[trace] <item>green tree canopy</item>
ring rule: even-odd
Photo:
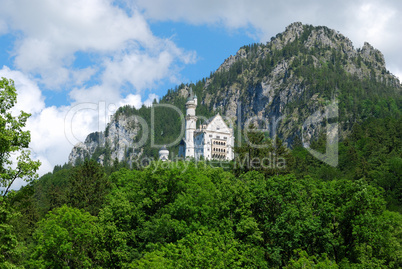
[[[84,209],[93,215],[97,215],[100,207],[102,206],[105,196],[109,190],[110,184],[108,177],[106,175],[102,166],[93,160],[87,160],[81,165],[73,168],[69,178],[69,182],[67,195],[68,203],[73,207]]]
[[[14,82],[3,77],[0,81],[0,189],[0,193],[3,197],[6,195],[14,181],[18,178],[22,178],[27,181],[31,180],[37,176],[36,172],[40,165],[40,161],[33,161],[30,157],[30,151],[26,150],[28,148],[30,141],[30,132],[26,130],[23,130],[30,115],[30,114],[21,111],[18,116],[14,116],[12,110],[17,100],[17,94],[14,86]],[[14,164],[10,154],[17,155],[15,163]]]
[[[31,255],[31,259],[28,263],[30,268],[93,268],[96,260],[96,249],[95,247],[97,238],[98,230],[96,222],[97,218],[84,211],[64,205],[62,207],[50,212],[45,219],[41,220],[33,236],[34,243],[33,252]]]

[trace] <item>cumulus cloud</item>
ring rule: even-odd
[[[31,131],[31,142],[29,146],[32,153],[33,158],[42,162],[39,172],[40,176],[52,170],[54,166],[66,163],[70,152],[75,144],[79,142],[83,142],[89,133],[97,131],[104,131],[111,115],[115,112],[118,107],[125,105],[130,105],[140,108],[144,102],[145,105],[160,97],[154,94],[150,94],[147,99],[143,102],[140,94],[128,94],[125,98],[121,98],[118,94],[109,96],[109,98],[103,101],[89,102],[76,102],[70,105],[57,107],[55,106],[45,107],[45,99],[37,82],[32,78],[19,71],[13,70],[6,66],[0,69],[0,77],[5,77],[14,80],[17,91],[17,103],[14,108],[15,116],[22,110],[32,114],[27,122],[26,129]],[[12,188],[16,189],[25,184],[22,180],[17,180]],[[85,100],[91,97],[91,90],[89,90],[88,96],[74,97],[78,100]]]
[[[75,88],[69,92],[69,97],[73,100],[73,104],[77,104],[87,102],[92,102],[96,103],[102,101],[107,101],[112,103],[116,102],[121,98],[118,86],[114,87],[114,86],[105,85],[95,85],[91,87]]]
[[[80,0],[69,0],[55,1],[3,0],[0,11],[0,31],[19,31],[23,34],[17,40],[14,50],[15,67],[20,70],[37,76],[42,84],[51,89],[66,86],[79,86],[99,72],[106,79],[110,79],[109,71],[118,77],[111,82],[121,81],[131,83],[135,89],[140,90],[153,85],[154,81],[169,76],[175,76],[168,71],[175,69],[174,64],[178,62],[188,63],[194,53],[183,51],[167,39],[161,39],[153,35],[146,20],[140,12],[133,6],[129,12],[113,5],[113,1],[99,0],[84,1]],[[91,53],[96,57],[96,62],[82,68],[73,68],[76,59],[75,52]],[[147,72],[149,67],[153,67],[153,72]],[[129,71],[135,71],[133,77]],[[105,68],[98,69],[99,64]]]
[[[196,53],[179,48],[170,40],[154,36],[142,14],[132,4],[130,10],[124,10],[107,0],[92,0],[88,1],[74,0],[51,1],[1,0],[0,19],[0,34],[14,33],[16,39],[12,56],[16,71],[4,66],[0,71],[0,76],[14,79],[18,94],[18,102],[14,109],[16,114],[20,109],[32,114],[27,123],[27,127],[31,132],[31,148],[34,158],[41,160],[42,164],[39,172],[41,175],[52,170],[55,165],[65,163],[74,144],[83,141],[89,133],[104,130],[110,116],[119,106],[128,104],[140,108],[143,104],[140,92],[147,88],[151,88],[163,79],[174,80],[180,70],[180,65],[194,62]],[[54,106],[46,107],[41,89],[68,90],[72,103],[59,107]],[[77,57],[83,54],[91,55],[83,65],[76,65]],[[122,90],[128,85],[138,92],[128,94]],[[145,103],[149,103],[158,96],[151,94]],[[85,83],[96,77],[89,85]],[[15,184],[20,187],[22,181]]]
[[[110,110],[115,110],[118,108],[116,107],[121,107],[126,105],[130,105],[135,107],[137,109],[141,108],[142,104],[141,97],[139,94],[128,94],[125,99],[120,100],[117,106],[112,106],[111,105]]]
[[[107,60],[105,63],[106,68],[102,77],[105,84],[119,87],[128,82],[135,86],[139,90],[144,89],[148,87],[152,87],[156,81],[168,76],[170,70],[169,69],[175,56],[167,51],[165,51],[155,56],[152,56],[146,53],[132,53],[119,55],[113,59]]]
[[[159,96],[155,94],[149,94],[148,99],[144,101],[144,105],[150,107],[156,99],[157,103],[159,100]]]
[[[41,60],[40,64],[51,61],[73,60],[71,57],[66,59],[73,51],[80,50],[113,51],[122,48],[127,40],[134,40],[146,44],[152,43],[154,38],[151,33],[145,20],[137,13],[130,17],[122,10],[112,5],[110,1],[97,0],[87,1],[73,0],[51,1],[12,0],[2,4],[2,14],[7,20],[12,29],[24,31],[26,37],[21,42],[18,48],[18,61],[21,66],[29,69],[36,65],[30,58],[34,48],[40,49],[43,55],[34,55]],[[26,50],[25,46],[31,49]]]
[[[30,130],[31,134],[31,140],[30,147],[34,157],[42,161],[41,171],[48,171],[52,169],[54,165],[64,163],[69,150],[71,150],[71,146],[65,143],[64,126],[64,119],[68,107],[45,107],[44,98],[36,82],[26,75],[19,71],[12,70],[6,66],[0,69],[0,77],[5,77],[14,80],[17,91],[17,102],[13,109],[15,114],[19,114],[20,109],[31,114],[27,122],[26,129]]]
[[[13,109],[15,114],[19,114],[21,110],[28,113],[35,114],[41,111],[45,107],[44,98],[42,95],[41,91],[35,82],[33,81],[26,75],[21,72],[13,70],[6,66],[3,66],[0,70],[0,77],[5,77],[5,78],[14,80],[14,84],[17,91],[18,96],[17,101]]]

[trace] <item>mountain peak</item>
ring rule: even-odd
[[[385,68],[385,60],[383,54],[377,49],[376,49],[371,45],[367,42],[365,42],[360,52],[361,52],[362,57],[367,60],[373,62],[375,62],[380,66]]]
[[[300,22],[295,22],[286,27],[285,31],[282,34],[283,41],[284,45],[285,45],[294,41],[295,39],[300,37],[304,31],[304,25]]]
[[[224,71],[228,71],[232,65],[244,59],[255,59],[259,61],[276,51],[280,51],[284,50],[284,53],[288,52],[290,47],[291,55],[297,50],[302,50],[302,53],[311,56],[315,59],[315,64],[321,64],[332,61],[341,60],[343,68],[346,72],[357,76],[361,79],[371,77],[373,73],[378,78],[382,75],[390,73],[385,69],[385,61],[382,53],[366,42],[361,49],[355,49],[351,40],[337,31],[324,26],[316,26],[295,22],[286,27],[285,31],[278,34],[265,44],[254,44],[240,48],[236,54],[229,56],[217,70],[217,72]],[[289,65],[293,61],[289,59],[288,61]],[[293,55],[290,57],[297,57],[297,55]]]
[[[246,119],[253,118],[267,119],[270,123],[278,121],[278,125],[270,124],[269,135],[278,135],[290,146],[296,136],[301,137],[300,124],[317,111],[322,111],[328,103],[335,99],[340,103],[339,111],[340,137],[345,137],[355,123],[364,118],[381,115],[395,115],[397,106],[394,100],[398,100],[402,88],[398,79],[387,71],[382,53],[366,42],[361,49],[355,49],[350,39],[336,31],[324,26],[305,25],[300,22],[295,22],[286,27],[285,31],[278,34],[265,44],[253,44],[241,47],[236,54],[229,56],[214,74],[194,85],[182,85],[174,91],[169,91],[162,101],[183,108],[191,86],[199,98],[198,113],[208,118],[219,113],[225,118],[238,123],[241,130]],[[104,137],[98,141],[92,136],[82,145],[87,151],[73,150],[70,163],[83,156],[80,152],[87,152],[104,163],[106,159],[128,160],[142,154],[153,154],[149,144],[141,148],[129,143],[135,140],[141,129],[129,116],[139,114],[146,117],[145,111],[138,111],[133,108],[130,113],[126,108],[126,117],[118,117],[119,122],[112,122],[104,133]],[[170,121],[178,115],[166,113],[159,117],[159,126],[164,136],[159,138],[165,145],[169,136],[180,130],[180,123]],[[318,137],[323,128],[318,126],[305,131],[308,139]],[[124,134],[124,144],[114,143],[120,134]],[[105,154],[112,150],[112,155]]]

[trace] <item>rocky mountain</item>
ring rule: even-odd
[[[334,121],[339,123],[339,134],[341,138],[347,136],[354,124],[371,117],[400,117],[402,85],[399,80],[387,70],[383,54],[368,43],[361,48],[354,48],[350,40],[338,32],[323,26],[304,25],[298,22],[288,26],[284,32],[277,35],[265,44],[254,44],[242,47],[235,55],[229,57],[209,78],[205,78],[192,85],[183,84],[171,90],[160,100],[160,104],[171,104],[183,111],[186,97],[191,86],[197,95],[199,102],[196,113],[207,118],[219,112],[230,124],[234,125],[236,139],[242,139],[239,132],[252,118],[256,125],[269,130],[271,136],[276,134],[291,147],[296,137],[306,136],[306,141],[316,138],[331,119],[315,125],[306,126],[306,120],[320,111],[324,111],[329,104],[336,104],[338,114]],[[151,109],[143,107],[139,111],[131,107],[124,107],[117,111],[105,132],[90,134],[84,142],[74,147],[69,157],[69,162],[73,164],[84,157],[92,157],[103,163],[110,163],[114,160],[128,162],[140,154],[156,156],[157,149],[150,146],[150,140],[138,147],[139,134],[143,131],[138,123],[139,117],[149,121]],[[180,132],[182,121],[177,112],[160,108],[162,110],[151,133],[158,144],[169,144]],[[170,149],[174,152],[178,149],[174,144]]]
[[[69,163],[74,164],[78,161],[87,158],[95,158],[100,164],[105,164],[105,160],[108,161],[117,159],[117,160],[121,161],[125,160],[130,166],[132,164],[132,160],[137,156],[141,149],[135,147],[135,139],[138,135],[140,129],[138,121],[136,117],[118,116],[117,114],[112,117],[111,121],[104,132],[97,132],[89,134],[83,143],[80,143],[75,146],[69,156]]]

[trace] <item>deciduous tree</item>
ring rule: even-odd
[[[11,186],[16,179],[19,178],[29,181],[37,177],[36,171],[37,171],[40,165],[40,161],[33,161],[30,156],[30,151],[27,150],[30,142],[30,132],[24,129],[26,122],[30,115],[30,114],[21,111],[18,116],[13,115],[12,109],[17,101],[17,94],[14,86],[14,82],[3,77],[0,81],[0,190],[0,194],[4,197],[9,191]],[[14,161],[11,155],[17,156]]]

